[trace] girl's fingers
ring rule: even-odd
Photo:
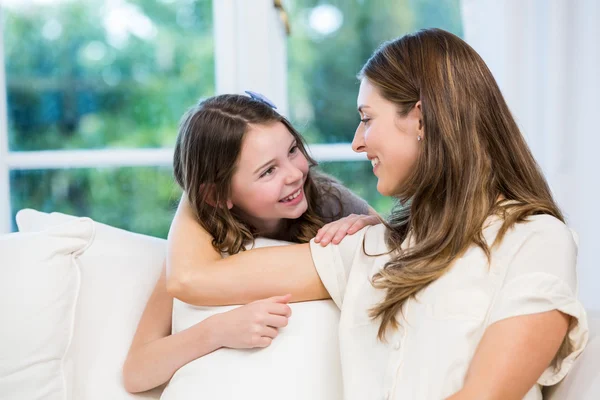
[[[347,235],[349,227],[347,226],[345,226],[341,228],[343,229],[338,230],[335,235],[332,239],[331,242],[334,244],[339,244],[343,238]]]
[[[341,232],[343,232],[342,237],[345,236],[345,232],[352,223],[353,223],[354,219],[353,217],[347,217],[337,221],[337,223],[330,228],[323,236],[320,243],[323,247],[327,245],[333,240],[333,238]]]
[[[317,233],[315,240],[316,243],[320,243],[323,247],[332,242],[335,244],[339,244],[344,237],[348,234],[352,234],[366,226],[373,224],[373,219],[363,215],[351,215],[322,227]]]
[[[285,294],[287,295],[279,296],[274,296],[263,300],[261,301],[268,302],[280,303],[284,304],[288,303],[291,298],[291,294]]]
[[[322,238],[320,242],[321,246],[325,247],[326,246],[329,244],[333,237],[336,232],[337,231],[328,231]]]
[[[253,348],[254,347],[264,348],[270,346],[273,340],[272,338],[265,336],[261,336],[260,338],[259,336],[253,344]]]
[[[340,221],[336,221],[325,225],[319,229],[315,237],[315,242],[319,243],[322,239],[325,234],[331,229],[336,227],[335,226]]]
[[[333,237],[332,242],[335,244],[339,244],[344,237],[349,233],[351,227],[355,225],[361,219],[357,218],[359,219],[353,219],[349,221],[342,224],[336,233]]]
[[[376,225],[382,222],[377,217],[373,216],[369,216],[367,217],[363,217],[357,220],[348,230],[348,234],[352,234],[355,233],[365,227],[371,225]]]
[[[333,235],[337,229],[336,227],[337,223],[331,223],[321,228],[323,231],[320,238],[319,242],[322,246],[326,244],[326,240],[328,242]]]
[[[367,220],[365,219],[358,219],[350,228],[349,226],[348,233],[351,234],[355,233],[358,231],[368,225]]]
[[[261,334],[262,337],[267,337],[272,339],[276,338],[278,334],[278,330],[275,328],[268,326],[264,326],[266,327],[263,327]]]
[[[275,303],[271,303],[266,310],[269,314],[278,315],[286,317],[290,317],[291,315],[291,309],[288,304]]]
[[[320,232],[322,232],[322,228],[318,230],[316,235],[314,239],[316,243],[319,243],[322,233]]]
[[[265,319],[265,324],[268,326],[275,328],[282,328],[288,325],[288,318],[284,316],[276,315],[268,315]]]

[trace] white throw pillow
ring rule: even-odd
[[[130,395],[124,391],[121,378],[121,368],[143,309],[161,271],[166,241],[132,233],[94,222],[96,232],[94,240],[79,258],[81,269],[81,291],[77,308],[72,346],[67,358],[76,370],[73,379],[69,380],[73,387],[69,400],[132,399],[157,399],[160,395],[160,389],[138,395]],[[342,398],[341,376],[338,337],[339,310],[330,300],[290,304],[294,312],[289,322],[269,348],[257,350],[221,349],[186,365],[177,372],[165,390],[161,400],[214,399],[289,399],[334,400]],[[178,332],[216,313],[227,311],[234,307],[195,307],[175,300],[173,314],[173,331]],[[34,231],[76,218],[58,213],[47,214],[31,210],[21,210],[17,216],[17,223],[21,231]],[[257,247],[286,244],[266,239],[257,239]]]
[[[80,274],[78,266],[78,257],[87,247],[91,241],[94,233],[92,220],[82,218],[36,233],[14,233],[0,236],[0,393],[1,399],[46,400],[63,400],[67,398],[68,384],[75,372],[66,355],[72,342],[75,307],[80,287]]]
[[[161,400],[189,400],[193,399],[234,400],[240,399],[249,400],[336,400],[342,398],[342,386],[338,336],[339,310],[331,300],[290,304],[292,311],[288,326],[281,329],[278,336],[268,348],[247,350],[221,349],[188,363],[177,371],[163,393]],[[173,333],[179,332],[203,320],[212,315],[230,310],[237,306],[219,307],[196,307],[174,299],[173,318]],[[287,243],[264,239],[258,239],[255,247],[262,247],[285,244]]]
[[[89,220],[95,230],[94,240],[79,258],[81,273],[81,289],[75,316],[75,328],[70,349],[65,360],[75,370],[68,382],[70,389],[68,400],[95,400],[158,399],[161,393],[159,389],[135,395],[126,392],[122,382],[122,367],[142,313],[162,269],[166,248],[165,240],[130,232]],[[17,223],[20,231],[34,231],[76,219],[76,217],[58,213],[49,214],[27,209],[17,213]]]

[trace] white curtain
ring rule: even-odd
[[[485,60],[498,82],[510,108],[548,180],[556,198],[566,215],[568,224],[579,234],[579,250],[578,273],[580,285],[580,297],[588,309],[600,310],[600,213],[597,206],[600,199],[600,77],[600,2],[595,0],[461,0],[465,39]]]

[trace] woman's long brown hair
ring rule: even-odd
[[[287,221],[288,225],[278,239],[301,243],[307,242],[315,236],[318,230],[327,221],[319,214],[324,201],[336,201],[342,209],[339,190],[330,184],[334,181],[324,174],[319,174],[312,170],[317,164],[307,153],[303,138],[284,117],[263,102],[241,95],[226,94],[208,98],[187,111],[181,121],[175,147],[173,164],[175,179],[187,195],[198,222],[213,238],[213,247],[220,252],[237,253],[253,242],[257,231],[236,214],[235,208],[230,211],[225,205],[231,190],[231,180],[236,168],[244,137],[251,124],[268,125],[280,122],[284,124],[295,139],[299,149],[308,160],[310,169],[304,185],[304,190],[308,203],[307,211],[298,219]]]
[[[406,301],[447,272],[455,260],[474,244],[482,249],[490,260],[490,249],[483,237],[483,225],[490,215],[498,214],[505,220],[493,244],[499,243],[512,226],[534,214],[548,214],[565,221],[541,172],[515,122],[496,82],[483,60],[469,45],[455,35],[439,29],[426,29],[383,44],[370,58],[360,72],[359,79],[367,78],[383,97],[397,106],[399,116],[404,118],[421,100],[424,135],[421,151],[411,174],[397,195],[401,207],[396,208],[389,219],[386,240],[393,257],[373,279],[374,286],[386,290],[386,298],[371,311],[372,318],[382,317],[378,338],[384,339],[387,328],[398,325],[396,316]],[[402,252],[400,247],[409,235],[411,247]]]

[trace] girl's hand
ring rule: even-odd
[[[320,243],[323,247],[326,246],[330,243],[339,244],[346,235],[351,235],[355,233],[366,226],[379,224],[381,222],[378,216],[374,215],[358,215],[352,214],[350,215],[325,225],[317,233],[315,240],[316,243]]]
[[[262,348],[267,347],[271,344],[273,339],[278,335],[278,329],[287,326],[289,317],[291,316],[291,309],[287,304],[292,296],[288,294],[284,296],[278,296],[253,302],[224,313],[212,317],[218,319],[217,323],[218,329],[217,334],[220,347],[237,348],[254,348],[258,347]]]

